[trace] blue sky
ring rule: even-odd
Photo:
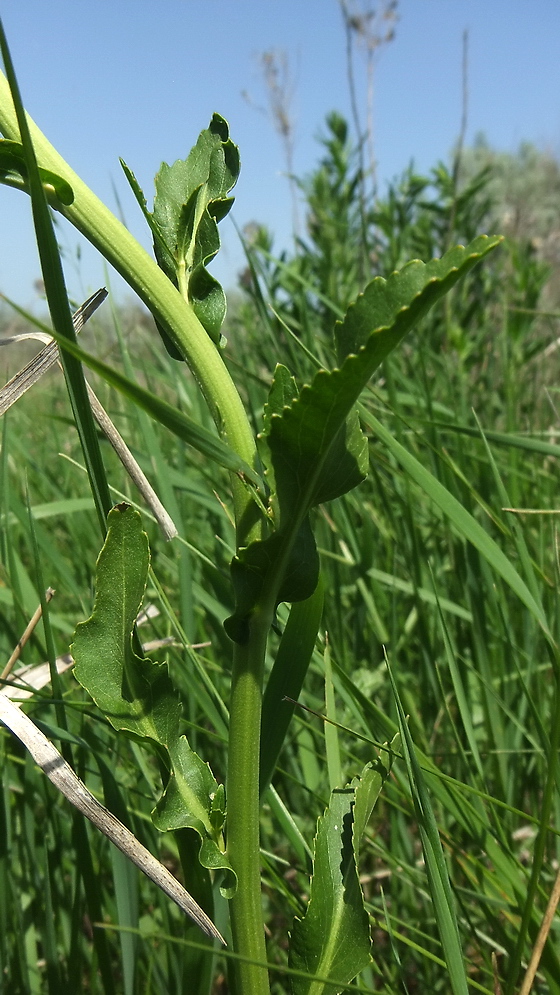
[[[28,0],[4,5],[3,20],[28,112],[67,161],[112,209],[117,210],[116,191],[129,227],[147,248],[150,240],[118,163],[119,156],[128,161],[151,203],[153,178],[162,160],[183,159],[215,110],[228,119],[233,140],[240,146],[242,166],[233,215],[239,227],[254,220],[267,224],[276,235],[276,248],[290,244],[290,203],[281,143],[266,113],[266,96],[258,55],[273,48],[287,54],[294,84],[292,110],[296,125],[294,167],[299,176],[311,171],[320,153],[316,140],[326,114],[334,108],[350,117],[342,18],[337,0],[71,0]],[[557,0],[400,0],[395,40],[381,51],[376,67],[374,136],[380,190],[412,160],[424,171],[449,154],[460,128],[462,32],[469,30],[469,108],[467,142],[482,130],[495,148],[512,151],[525,139],[560,156],[560,5]],[[0,187],[0,291],[29,307],[36,299],[33,282],[40,274],[26,196]],[[70,226],[60,227],[70,293],[80,299],[104,282],[103,263],[83,244]],[[211,270],[226,284],[232,285],[243,260],[232,223],[228,219],[221,225],[223,248]],[[357,74],[362,116],[365,112],[365,78]]]

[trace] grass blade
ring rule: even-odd
[[[399,728],[407,771],[417,817],[429,884],[438,928],[440,935],[452,991],[456,995],[468,995],[468,983],[460,941],[452,893],[436,821],[424,777],[417,759],[414,746],[392,671],[387,660],[388,670],[397,707]]]
[[[41,180],[28,125],[2,23],[0,21],[0,46],[19,126],[28,174],[33,216],[46,295],[53,324],[63,338],[75,343],[75,333],[68,301],[59,250],[43,185]],[[109,491],[93,417],[87,394],[86,384],[80,363],[62,353],[61,358],[73,412],[83,451],[101,530],[104,531],[106,517],[111,506]]]

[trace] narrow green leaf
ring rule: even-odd
[[[163,234],[154,218],[153,214],[148,210],[146,198],[134,174],[122,158],[119,161],[138,203],[151,230],[154,240],[158,241],[161,252],[168,251],[170,264],[172,260],[171,252],[165,242]]]
[[[62,499],[32,506],[31,511],[32,515],[35,520],[41,520],[59,516],[65,517],[72,514],[81,512],[94,510],[94,505],[92,497],[80,497],[74,498]],[[7,513],[5,512],[0,515],[0,525],[6,525],[11,526],[19,520],[13,512]]]
[[[309,973],[309,978],[292,978],[292,995],[338,995],[371,961],[371,940],[368,920],[358,876],[358,855],[360,840],[389,771],[379,759],[375,764],[369,764],[346,788],[333,790],[328,809],[319,820],[314,849],[313,875],[308,909],[303,920],[295,918],[290,943],[289,967]],[[329,978],[334,983],[328,984],[315,978]]]
[[[450,520],[464,538],[473,544],[485,558],[493,569],[502,577],[525,605],[539,624],[553,646],[554,641],[542,608],[535,600],[528,588],[511,563],[496,543],[472,516],[443,485],[394,439],[389,431],[369,412],[364,409],[361,413],[364,421],[376,434],[392,453],[405,471]]]
[[[0,44],[21,138],[21,144],[25,158],[34,224],[47,300],[53,324],[64,341],[75,342],[76,337],[68,301],[59,249],[31,137],[30,130],[2,24],[0,22]],[[96,429],[94,422],[82,368],[72,357],[62,354],[61,358],[66,384],[96,506],[100,527],[104,528],[105,518],[111,505],[111,501]]]
[[[323,611],[324,585],[320,579],[315,591],[308,599],[292,605],[268,680],[263,698],[261,726],[260,762],[259,771],[261,796],[269,785],[292,717],[295,705],[283,699],[287,696],[295,701],[299,697],[312,655]]]
[[[332,663],[328,635],[326,635],[323,657],[325,690],[325,713],[327,720],[324,724],[325,752],[329,785],[331,791],[340,786],[343,782],[341,758],[341,749],[337,719],[335,696],[333,682]]]
[[[448,971],[452,995],[469,995],[468,981],[455,911],[452,891],[436,821],[425,779],[416,755],[415,749],[391,669],[387,663],[391,683],[397,706],[398,721],[402,744],[402,750],[406,765],[415,809],[417,816],[428,881],[432,898],[437,925]]]
[[[125,927],[119,938],[121,950],[124,995],[134,995],[134,978],[137,966],[138,946],[138,937],[128,930],[139,929],[139,896],[138,869],[114,846],[110,846],[110,852],[114,882],[118,925]],[[112,768],[97,754],[96,759],[103,785],[104,802],[109,809],[128,829],[132,829],[126,804]]]
[[[443,421],[433,420],[429,423],[441,430],[461,434],[477,438],[481,438],[481,433],[488,442],[495,443],[502,446],[521,449],[531,452],[560,457],[560,445],[529,435],[517,435],[513,433],[496,431],[478,427],[476,428]]]

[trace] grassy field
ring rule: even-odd
[[[262,873],[272,992],[287,993],[287,935],[307,904],[312,840],[333,788],[348,783],[399,731],[399,697],[416,751],[412,760],[401,740],[362,844],[359,872],[372,932],[372,963],[346,991],[423,993],[452,991],[426,867],[426,827],[432,806],[452,887],[469,991],[518,993],[558,871],[560,701],[558,696],[557,627],[558,554],[554,512],[558,505],[557,320],[536,311],[547,274],[525,244],[506,242],[444,299],[385,362],[361,397],[360,420],[369,441],[369,476],[358,488],[313,512],[326,597],[324,612],[306,681],[261,811]],[[8,995],[75,993],[192,995],[228,993],[228,956],[210,945],[171,903],[61,798],[16,739],[2,728],[0,867],[0,990]],[[273,259],[266,233],[255,233],[247,272],[225,325],[227,364],[257,427],[278,359],[304,384],[319,366],[333,366],[332,326],[368,278],[388,274],[412,258],[429,259],[489,228],[491,213],[482,182],[459,194],[449,173],[429,184],[409,173],[382,203],[360,205],[350,154],[335,120],[324,160],[306,189],[310,235],[293,257]],[[166,543],[147,511],[141,511],[152,553],[145,602],[158,610],[138,631],[152,658],[166,662],[183,702],[184,727],[192,747],[209,763],[219,784],[225,781],[231,645],[222,624],[235,608],[228,572],[235,545],[229,476],[92,376],[90,381],[177,525],[179,536]],[[2,657],[8,659],[48,585],[56,590],[45,625],[37,626],[20,659],[33,664],[67,653],[76,625],[91,614],[100,534],[62,377],[56,372],[26,395],[2,420],[1,486],[0,642]],[[46,688],[26,706],[29,715],[63,750],[86,785],[179,877],[204,908],[213,898],[217,928],[227,930],[227,904],[214,880],[198,872],[190,830],[159,834],[149,817],[161,791],[161,766],[139,741],[117,734],[68,670],[61,678],[61,698]],[[83,335],[84,346],[210,429],[211,419],[194,378],[164,351],[153,323],[137,311],[105,307]],[[558,919],[544,944],[532,992],[560,994]],[[113,501],[143,505],[107,442],[100,441]],[[269,672],[289,611],[282,603],[266,655]]]

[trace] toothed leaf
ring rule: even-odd
[[[191,749],[185,736],[180,734],[182,714],[179,697],[172,684],[167,665],[154,663],[138,654],[135,647],[134,624],[143,599],[149,566],[149,551],[147,535],[142,528],[140,514],[123,502],[109,512],[107,537],[97,563],[95,604],[92,617],[77,626],[71,650],[75,663],[74,674],[115,728],[156,744],[158,751],[168,758],[169,778],[165,791],[153,814],[154,822],[160,830],[190,827],[198,832],[202,840],[209,839],[218,851],[212,802],[220,791],[208,765]],[[220,867],[230,870],[228,860],[222,853]],[[220,858],[213,854],[214,865]]]
[[[226,307],[225,296],[219,283],[207,273],[206,267],[216,254],[220,246],[217,224],[230,210],[234,199],[227,196],[235,184],[239,173],[239,156],[237,148],[230,140],[227,122],[215,113],[208,129],[204,130],[186,160],[179,160],[170,166],[163,162],[157,177],[153,216],[161,237],[154,240],[157,261],[173,282],[186,292],[194,311],[214,342],[219,343],[221,326],[225,316]]]
[[[319,821],[314,847],[313,874],[307,911],[303,919],[295,918],[290,943],[289,967],[308,973],[309,978],[292,978],[292,995],[337,995],[363,970],[371,963],[371,940],[368,917],[358,875],[358,864],[360,841],[383,785],[390,772],[391,753],[384,754],[375,764],[370,764],[344,788],[332,791],[329,807]],[[333,984],[322,983],[314,978],[332,978]]]
[[[332,370],[319,370],[310,385],[305,385],[299,392],[284,366],[277,368],[264,414],[264,430],[260,437],[260,449],[270,489],[270,513],[276,531],[272,537],[241,552],[231,565],[236,597],[236,612],[225,624],[228,632],[237,642],[247,638],[251,614],[274,575],[282,576],[293,555],[298,556],[299,532],[312,508],[347,493],[365,478],[368,468],[368,444],[360,426],[356,405],[362,391],[384,358],[398,345],[405,335],[450,288],[486,254],[498,245],[502,238],[481,236],[466,247],[459,246],[427,264],[415,260],[385,280],[377,277],[349,308],[343,321],[335,329],[340,366]],[[308,586],[304,595],[282,582],[282,595],[275,600],[297,601],[310,596],[312,590]],[[301,565],[311,582],[312,573],[307,566],[308,557],[305,552]]]

